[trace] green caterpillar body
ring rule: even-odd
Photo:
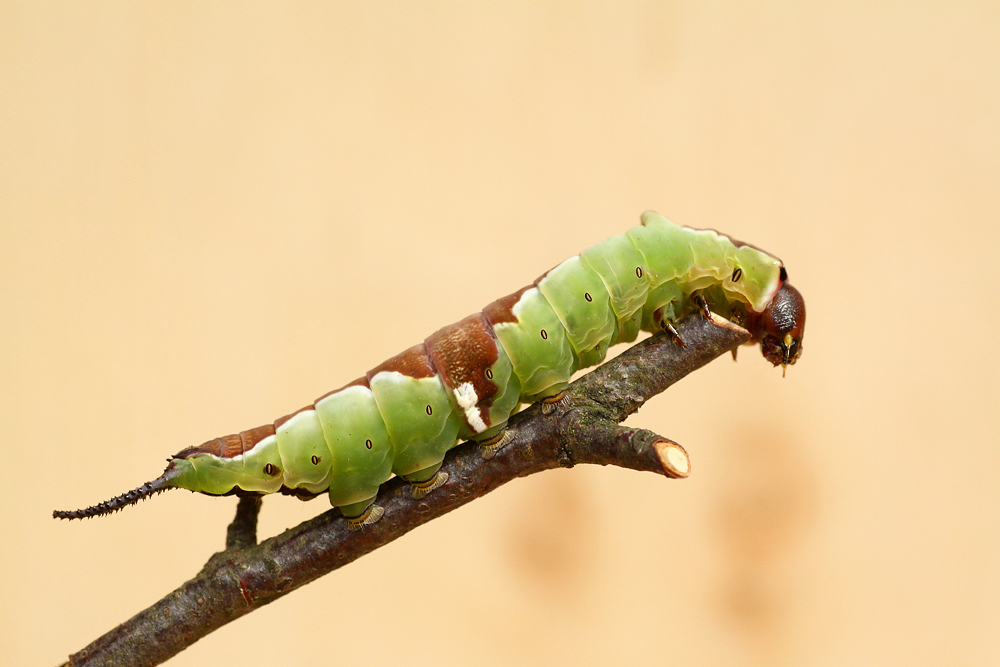
[[[781,260],[716,232],[678,226],[649,211],[642,216],[642,225],[602,242],[561,263],[527,287],[487,305],[483,311],[437,331],[426,340],[379,365],[360,378],[275,422],[188,448],[173,456],[163,476],[129,493],[85,510],[53,513],[57,518],[79,518],[108,513],[166,488],[184,488],[213,495],[280,492],[309,497],[325,492],[356,528],[379,519],[371,506],[380,486],[394,474],[415,483],[415,492],[428,493],[444,482],[438,470],[447,451],[464,439],[475,439],[490,453],[504,444],[504,425],[521,403],[558,398],[576,370],[602,363],[610,346],[635,340],[640,331],[672,330],[670,323],[691,311],[709,309],[748,328],[761,343],[765,357],[777,365],[793,364],[800,354],[805,312],[801,296],[788,284]]]

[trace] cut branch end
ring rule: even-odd
[[[688,454],[680,444],[667,440],[661,440],[654,443],[654,447],[658,455],[665,474],[672,477],[679,478],[685,478],[689,476],[690,472],[690,460]]]

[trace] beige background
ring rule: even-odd
[[[781,255],[810,306],[805,355],[784,380],[754,352],[717,362],[651,402],[633,421],[685,443],[693,457],[693,476],[683,483],[615,469],[579,468],[521,480],[203,639],[170,664],[428,664],[915,665],[1000,665],[1000,491],[997,222],[1000,211],[1000,11],[995,3],[632,3],[54,4],[0,3],[0,508],[0,663],[53,665],[184,581],[219,547],[236,501],[175,492],[103,520],[55,523],[49,512],[98,502],[157,475],[169,453],[288,413],[592,244],[636,224],[640,211],[653,207],[681,224],[722,229]],[[327,509],[325,502],[265,501],[261,530],[265,537]]]

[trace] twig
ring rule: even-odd
[[[413,529],[479,497],[516,478],[557,467],[589,463],[656,472],[672,478],[686,477],[690,467],[686,452],[679,445],[650,431],[619,426],[620,422],[650,398],[694,370],[749,339],[747,332],[722,320],[713,322],[691,315],[676,326],[687,346],[681,347],[662,335],[653,336],[574,382],[551,414],[544,415],[537,404],[513,417],[509,423],[515,437],[491,459],[484,461],[477,446],[467,442],[449,452],[442,469],[450,475],[447,484],[421,500],[413,500],[403,480],[396,477],[382,486],[377,502],[386,509],[382,520],[360,532],[349,532],[339,513],[333,509],[255,546],[257,500],[241,498],[236,517],[227,533],[227,550],[213,555],[196,577],[69,658],[74,667],[105,665],[149,666],[161,663],[214,630],[398,538]]]
[[[238,504],[236,515],[232,523],[227,527],[226,550],[241,549],[258,544],[256,534],[258,517],[261,504],[261,497],[256,495],[252,496],[241,497]]]

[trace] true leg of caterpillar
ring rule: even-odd
[[[672,322],[668,320],[663,320],[663,329],[671,338],[674,343],[681,347],[686,347],[686,343],[674,326]]]
[[[685,342],[670,320],[662,317],[662,312],[659,320],[664,332],[668,334],[672,341],[680,347],[687,347]],[[656,318],[656,314],[654,314],[654,318]]]
[[[712,313],[705,298],[701,294],[695,293],[691,296],[692,300],[698,308],[704,318],[710,321],[713,321]]]
[[[496,453],[510,442],[514,435],[514,430],[505,425],[499,432],[492,436],[478,442],[481,446],[481,457],[485,460],[493,459]]]
[[[667,305],[654,310],[651,315],[652,322],[668,335],[674,343],[681,347],[685,347],[686,343],[674,326],[671,318],[667,316]],[[667,304],[673,313],[674,304]]]
[[[549,415],[555,412],[559,403],[565,398],[566,392],[562,390],[553,395],[541,398],[540,402],[541,410],[543,415]]]
[[[748,316],[745,307],[742,303],[737,302],[731,305],[729,318],[733,323],[746,328]]]
[[[384,514],[384,508],[374,504],[374,498],[343,507],[338,508],[345,517],[349,531],[354,532],[361,530],[378,522]]]
[[[418,500],[425,497],[432,492],[445,484],[449,478],[448,474],[439,470],[441,463],[417,472],[403,476],[403,479],[411,483],[411,497]]]

